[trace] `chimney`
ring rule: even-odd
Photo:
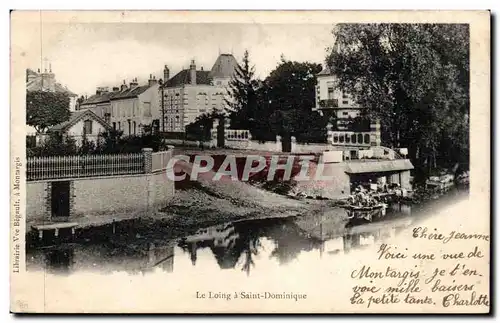
[[[196,85],[196,67],[194,59],[191,61],[190,70],[190,84],[192,85]]]
[[[41,74],[42,80],[42,90],[45,91],[51,92],[55,92],[55,75],[53,72],[52,74],[51,67],[49,73],[45,68],[45,72]]]
[[[169,70],[167,65],[165,65],[164,67],[163,74],[164,72],[164,76],[163,80],[164,82],[168,81],[170,77],[169,76]]]
[[[27,82],[29,82],[37,78],[38,75],[33,71],[29,69],[27,71]]]
[[[130,89],[134,88],[138,86],[137,79],[138,78],[134,78],[132,81],[129,85],[130,85]]]
[[[148,81],[148,86],[150,87],[156,84],[157,82],[156,78],[151,74],[150,73],[150,77]]]
[[[121,85],[121,89],[119,90],[123,91],[127,90],[127,87],[126,82],[127,81],[123,80],[123,84]]]
[[[109,92],[109,88],[107,87],[97,87],[96,90],[96,94],[98,95],[102,94],[107,93]]]

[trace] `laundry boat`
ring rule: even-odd
[[[347,210],[347,216],[349,220],[364,220],[370,222],[376,218],[380,218],[386,215],[386,212],[388,205],[384,203],[380,203],[372,206],[347,205],[342,207]]]

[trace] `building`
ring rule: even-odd
[[[64,93],[68,95],[70,100],[69,107],[70,111],[75,111],[76,107],[77,95],[69,90],[68,88],[62,85],[56,81],[55,75],[52,71],[51,66],[47,72],[46,68],[42,74],[39,68],[37,72],[31,69],[26,70],[26,92],[42,91]]]
[[[119,87],[113,87],[111,91],[106,87],[97,87],[96,94],[88,98],[79,106],[79,110],[89,109],[110,124],[114,129],[123,131],[124,136],[141,134],[145,126],[150,126],[154,125],[158,126],[160,118],[158,82],[154,76],[150,75],[147,85],[139,85],[136,78],[130,82],[128,86],[125,82]]]
[[[85,136],[89,142],[90,141],[97,143],[99,138],[99,134],[109,131],[111,128],[109,124],[90,110],[86,109],[80,111],[72,112],[69,120],[49,128],[48,133],[52,133],[56,132],[62,135],[73,137],[76,141],[77,145],[80,145]]]
[[[164,73],[164,83],[160,88],[159,104],[163,115],[161,127],[162,131],[169,132],[185,132],[185,127],[189,124],[195,121],[198,116],[215,111],[222,111],[225,107],[226,98],[228,98],[227,87],[231,79],[238,64],[236,60],[232,54],[220,54],[210,71],[205,71],[202,66],[198,71],[194,60],[192,60],[189,69],[184,69],[171,78],[168,66],[165,66]]]
[[[313,111],[318,111],[325,115],[334,115],[339,119],[354,118],[360,116],[362,107],[359,106],[352,96],[336,88],[336,78],[330,71],[327,65],[321,72],[317,74],[316,99],[316,105],[313,109]]]
[[[311,110],[316,111],[327,117],[332,117],[333,122],[329,125],[328,134],[329,142],[336,146],[355,149],[366,148],[373,146],[380,146],[381,142],[380,123],[376,120],[369,120],[361,118],[363,109],[350,94],[343,92],[337,88],[336,84],[337,80],[328,67],[327,65],[321,72],[317,74],[316,97],[316,106]]]

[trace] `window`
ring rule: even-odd
[[[113,122],[113,129],[116,130],[116,122]]]
[[[344,138],[345,140],[344,135],[341,135],[339,138],[339,142],[342,143],[344,143]]]
[[[348,114],[349,113],[345,111],[341,113],[343,114],[341,115],[347,116]]]
[[[151,117],[151,104],[148,102],[144,102],[144,113],[143,113],[145,117]]]
[[[136,123],[137,122],[133,121],[133,133],[135,136],[136,132]]]
[[[128,124],[128,133],[130,136],[131,132],[131,120],[129,119],[127,120]]]
[[[351,136],[347,134],[346,135],[345,142],[348,143],[350,143]]]
[[[344,100],[343,99],[342,104],[348,104],[349,103],[348,100]]]
[[[358,143],[362,144],[363,142],[363,138],[362,134],[358,134],[357,137],[357,139]]]
[[[334,134],[333,141],[334,143],[338,143],[339,139],[338,135],[336,134]]]
[[[364,136],[364,140],[365,144],[369,144],[370,142],[370,136],[369,134],[365,134]]]
[[[334,99],[334,88],[332,87],[328,87],[328,100],[330,100]]]
[[[92,121],[90,120],[85,120],[84,123],[84,134],[92,134]]]
[[[356,141],[357,138],[355,134],[352,134],[351,137],[351,142],[354,144],[356,144],[357,140]]]
[[[342,95],[343,100],[344,99],[348,99],[348,95],[344,93]]]

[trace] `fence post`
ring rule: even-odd
[[[152,173],[152,155],[153,149],[151,148],[143,148],[142,150],[144,161],[144,173]]]
[[[291,152],[296,152],[296,138],[295,136],[291,136]]]

